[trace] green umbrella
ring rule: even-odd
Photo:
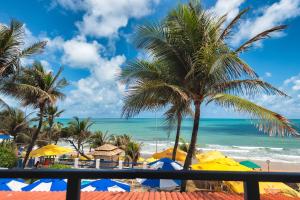
[[[261,168],[261,166],[249,160],[244,160],[246,161],[241,161],[240,164],[253,169],[257,168]]]

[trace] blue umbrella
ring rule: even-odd
[[[27,186],[27,184],[23,182],[25,181],[21,179],[2,178],[0,180],[0,191],[21,191],[21,189],[26,186]]]
[[[41,179],[37,181],[23,188],[22,187],[22,191],[65,191],[67,187],[67,184],[66,180],[62,179]]]
[[[140,179],[139,181],[142,185],[147,187],[164,189],[166,190],[173,189],[180,185],[181,183],[181,181],[180,180],[170,179]],[[160,170],[166,170],[170,171],[175,170],[182,170],[182,166],[179,163],[172,160],[168,158],[163,158],[161,159],[151,163],[149,163],[149,165],[151,169]]]
[[[121,182],[115,181],[108,179],[103,179],[99,180],[93,181],[87,184],[85,184],[81,186],[81,191],[109,191],[113,192],[120,191],[126,192],[125,191],[129,192],[130,190],[130,186],[127,184]]]
[[[149,165],[151,169],[162,170],[181,170],[183,169],[180,163],[179,163],[168,158],[163,158],[148,164]]]
[[[0,140],[7,140],[13,138],[9,135],[5,134],[0,134]]]

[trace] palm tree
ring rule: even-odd
[[[130,135],[124,134],[122,135],[111,135],[110,138],[110,143],[114,145],[115,146],[119,147],[120,149],[125,150],[130,142],[132,141],[132,137]]]
[[[29,127],[30,120],[29,117],[31,114],[25,115],[25,114],[22,110],[15,108],[8,108],[0,112],[0,126],[1,130],[3,130],[8,133],[12,136],[14,141],[16,141],[17,135],[23,132],[27,131],[27,130]]]
[[[182,138],[179,139],[180,143],[178,148],[183,151],[186,152],[188,152],[189,146],[189,144]]]
[[[3,84],[2,81],[8,79],[17,74],[17,73],[20,68],[20,59],[39,53],[45,48],[46,42],[39,42],[35,43],[29,47],[23,48],[24,44],[25,32],[24,26],[22,23],[15,20],[11,20],[9,27],[3,24],[0,24],[0,85]],[[0,103],[5,105],[4,101],[0,99]]]
[[[5,93],[14,97],[22,102],[23,106],[31,106],[34,108],[38,109],[38,118],[37,127],[34,132],[32,136],[32,140],[29,145],[24,159],[23,167],[25,167],[27,161],[30,153],[37,139],[42,127],[45,111],[47,105],[53,105],[59,99],[63,99],[65,95],[60,90],[68,84],[65,78],[59,79],[63,69],[61,67],[56,74],[54,74],[45,70],[41,63],[36,62],[29,68],[24,68],[21,70],[20,75],[16,77],[14,82],[8,82],[4,84],[3,90]]]
[[[108,132],[97,131],[93,133],[90,137],[90,142],[89,140],[90,146],[90,148],[96,148],[105,144],[109,142],[109,136]]]
[[[65,136],[67,141],[72,145],[77,152],[78,153],[77,156],[79,156],[79,154],[89,159],[85,154],[83,148],[84,144],[88,142],[91,135],[90,128],[94,123],[92,122],[91,121],[89,118],[81,120],[77,117],[74,117],[72,121],[68,123],[69,125],[66,130],[67,134],[66,132],[67,135]]]
[[[128,143],[125,149],[125,158],[128,162],[131,161],[133,163],[137,163],[138,160],[140,156],[141,148],[142,144],[134,141],[132,141]]]
[[[123,82],[130,83],[133,78],[137,83],[134,87],[130,88],[130,94],[125,98],[124,103],[122,115],[127,117],[132,117],[138,114],[144,110],[153,110],[168,106],[170,104],[168,110],[164,114],[166,122],[168,126],[168,132],[170,132],[174,127],[177,123],[176,129],[176,133],[174,146],[172,155],[172,159],[175,160],[176,156],[177,149],[179,141],[182,119],[187,115],[192,115],[192,111],[190,107],[190,101],[183,99],[176,89],[177,88],[172,86],[178,84],[177,80],[172,77],[169,77],[168,68],[165,67],[164,63],[160,62],[154,62],[154,63],[143,61],[138,61],[130,63],[126,66],[122,72],[120,77]],[[168,83],[170,87],[165,87],[165,82],[169,82]]]
[[[57,106],[47,105],[46,109],[45,110],[45,115],[47,127],[46,127],[48,135],[49,141],[51,144],[52,137],[53,127],[55,124],[55,118],[60,117],[64,110],[59,110]],[[60,125],[56,125],[57,128]]]
[[[297,135],[298,133],[292,126],[288,119],[279,114],[265,108],[246,99],[246,97],[255,97],[260,94],[275,95],[287,97],[286,94],[260,79],[253,69],[244,61],[240,58],[240,54],[248,49],[256,42],[269,37],[271,33],[282,30],[286,26],[278,26],[267,30],[255,36],[236,49],[231,48],[226,41],[232,34],[233,29],[240,19],[248,10],[244,10],[240,13],[227,25],[224,24],[226,20],[226,15],[221,17],[214,17],[202,8],[199,2],[195,0],[187,4],[181,4],[169,13],[162,23],[152,24],[147,24],[139,27],[135,40],[136,46],[141,49],[149,53],[154,59],[153,63],[159,62],[164,63],[164,68],[167,68],[167,73],[176,80],[174,84],[170,84],[170,81],[163,81],[159,83],[151,83],[151,80],[146,80],[142,82],[133,80],[128,90],[128,97],[132,96],[137,91],[146,91],[150,87],[155,88],[159,91],[163,88],[176,91],[181,96],[183,100],[191,101],[194,108],[194,120],[190,144],[187,157],[184,164],[184,169],[188,169],[191,163],[197,140],[201,110],[201,105],[206,105],[210,103],[214,103],[225,108],[231,108],[235,111],[248,114],[259,129],[272,135],[284,135],[286,134]],[[144,101],[144,95],[142,98],[135,104],[142,104]],[[183,182],[181,190],[184,191],[187,183]],[[144,66],[140,66],[141,72]]]

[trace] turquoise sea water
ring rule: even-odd
[[[237,158],[243,158],[261,160],[265,160],[269,159],[273,161],[300,163],[300,138],[288,137],[270,137],[262,132],[258,131],[251,123],[249,120],[243,119],[202,119],[200,122],[200,126],[198,136],[198,148],[205,150],[212,150],[216,149],[221,151],[230,156]],[[107,131],[112,134],[129,134],[136,140],[143,142],[143,154],[149,154],[164,149],[172,145],[175,137],[175,131],[172,132],[168,138],[168,132],[166,131],[163,119],[148,118],[124,119],[97,119],[91,119],[94,123],[91,129],[96,130]],[[188,141],[192,130],[192,119],[187,119],[183,121],[182,128],[182,137]],[[292,120],[296,127],[300,127],[300,120]],[[69,119],[60,119],[59,121],[66,124],[71,120]]]

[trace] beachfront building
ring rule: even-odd
[[[109,144],[105,144],[101,146],[96,148],[93,154],[93,155],[95,159],[100,159],[101,167],[115,167],[118,165],[119,157],[124,154],[124,151],[121,149],[113,145]]]

